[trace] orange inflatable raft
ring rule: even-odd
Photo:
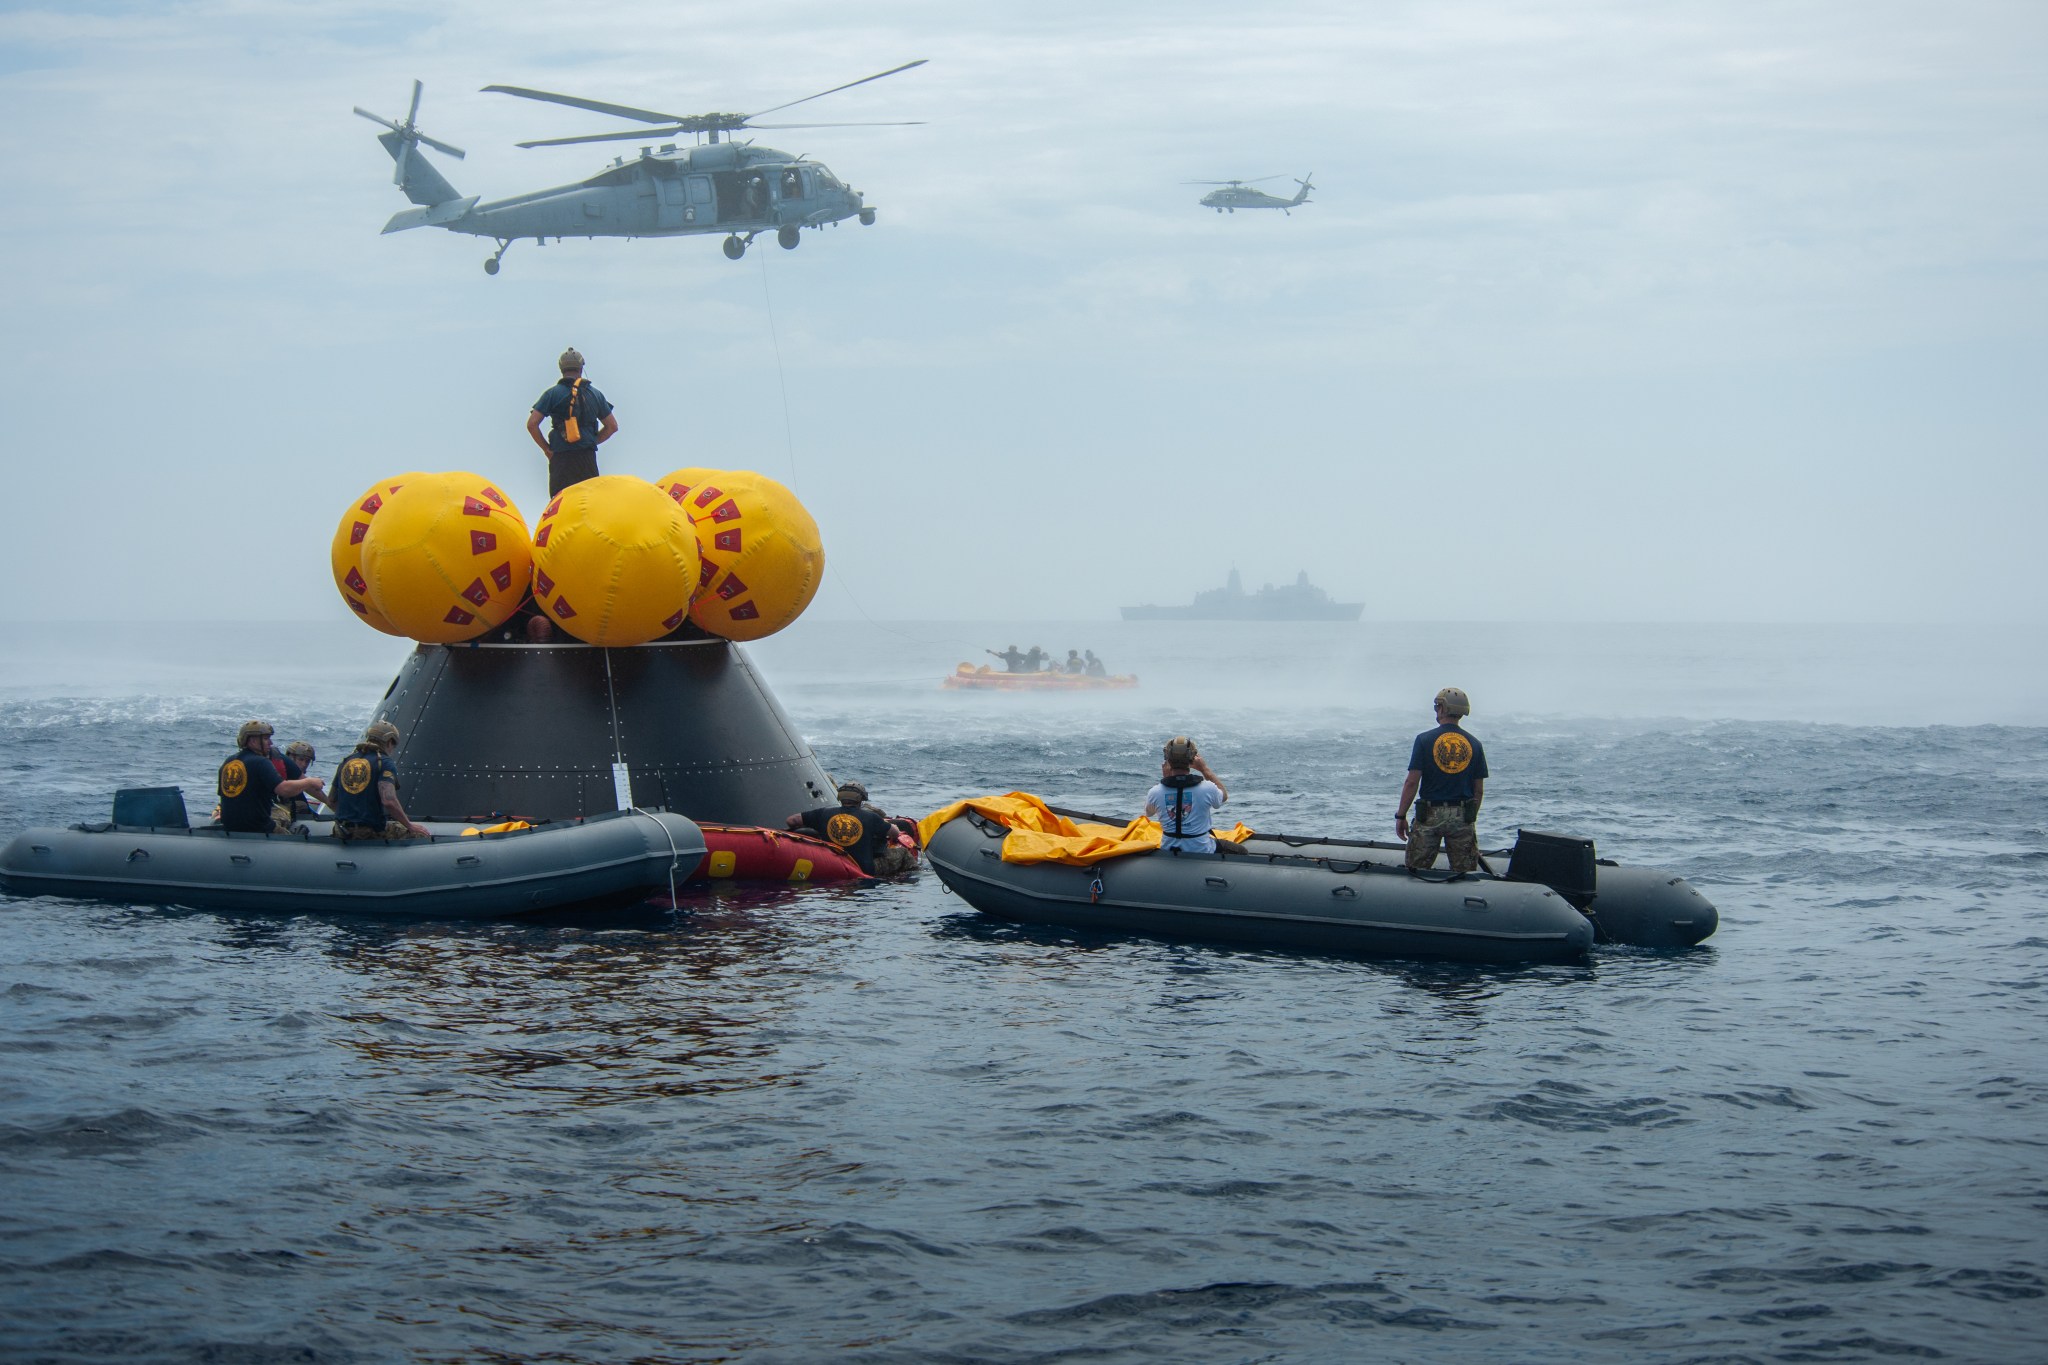
[[[1032,692],[1067,692],[1126,689],[1135,687],[1139,681],[1136,675],[1095,676],[1052,671],[1012,673],[985,665],[979,667],[963,662],[941,684],[942,688],[953,690]]]

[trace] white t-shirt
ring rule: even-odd
[[[1226,801],[1225,793],[1214,782],[1204,779],[1197,786],[1175,789],[1162,783],[1154,786],[1147,795],[1145,814],[1161,823],[1163,831],[1162,848],[1211,853],[1216,852],[1216,843],[1211,831],[1215,813]],[[1175,827],[1176,801],[1182,803],[1180,826],[1185,831],[1200,831],[1200,835],[1177,838],[1171,833]]]

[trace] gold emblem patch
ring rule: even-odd
[[[1462,772],[1472,763],[1473,749],[1469,739],[1455,731],[1438,736],[1432,747],[1432,758],[1438,769],[1447,775],[1455,775]]]
[[[838,847],[851,848],[859,843],[864,833],[863,823],[856,816],[842,812],[831,815],[826,822],[826,833],[829,840]]]
[[[222,795],[229,798],[238,797],[247,787],[249,778],[248,771],[240,759],[231,759],[220,769],[219,784]]]
[[[338,778],[340,784],[344,791],[351,795],[360,795],[368,788],[372,775],[372,764],[362,756],[352,756],[342,764]]]

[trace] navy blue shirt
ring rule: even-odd
[[[603,418],[613,413],[613,407],[600,391],[585,380],[577,391],[577,418],[580,438],[573,445],[564,439],[562,433],[569,411],[572,381],[566,378],[544,392],[531,409],[553,420],[549,433],[550,448],[557,453],[572,451],[590,453],[596,450],[596,435]]]
[[[1489,776],[1483,748],[1479,740],[1453,725],[1444,725],[1418,735],[1412,746],[1409,771],[1420,771],[1419,799],[1432,802],[1464,801],[1474,797],[1474,783]]]
[[[863,872],[873,875],[875,871],[875,857],[889,833],[886,817],[859,805],[841,805],[808,811],[800,818],[804,826],[824,836],[827,841],[853,857]]]
[[[339,821],[382,828],[390,819],[383,806],[378,784],[387,779],[397,784],[397,773],[389,758],[380,749],[359,747],[338,767],[330,792],[333,799],[334,818]]]
[[[223,826],[230,831],[249,832],[268,832],[273,828],[272,811],[275,790],[281,779],[270,757],[245,748],[225,762],[219,770],[217,784]]]

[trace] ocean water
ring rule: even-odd
[[[1493,770],[1481,837],[1495,847],[1519,825],[1592,834],[1604,855],[1681,871],[1720,907],[1719,935],[1687,954],[1603,949],[1585,966],[1512,969],[1290,955],[1006,926],[978,918],[928,874],[880,888],[701,892],[673,910],[482,925],[226,915],[0,899],[0,1359],[30,1361],[2039,1361],[2048,1346],[2048,706],[2039,641],[1940,628],[1252,626],[807,622],[751,652],[829,769],[865,780],[890,811],[919,814],[954,796],[1024,788],[1064,804],[1128,815],[1152,780],[1162,739],[1192,732],[1255,829],[1387,836],[1408,744],[1439,685],[1466,686]],[[335,754],[368,715],[404,648],[340,627],[17,627],[0,669],[0,828],[101,818],[114,785],[176,781],[199,801],[237,721],[258,713]],[[1009,643],[1093,648],[1141,686],[1095,697],[981,697],[939,691],[953,664]]]

